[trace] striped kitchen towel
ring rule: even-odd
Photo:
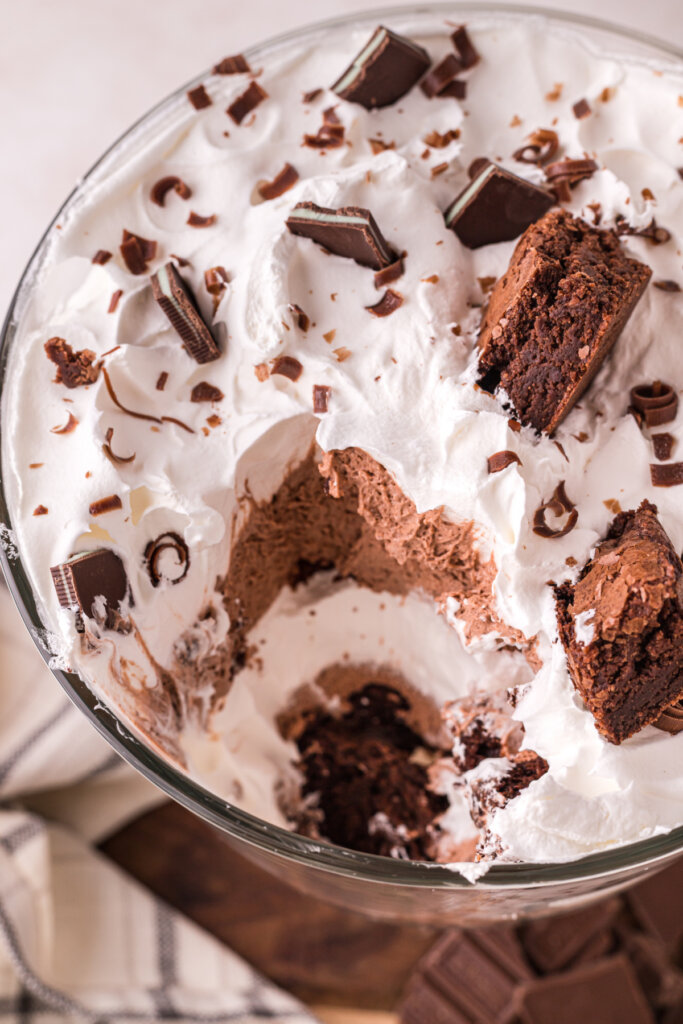
[[[122,761],[73,706],[42,662],[4,586],[0,584],[0,1021],[45,1024],[87,1020],[98,1024],[172,1020],[212,1024],[269,1020],[311,1024],[313,1018],[296,1000],[267,982],[231,951],[153,896],[89,846],[164,798],[156,789]]]

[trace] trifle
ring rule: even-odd
[[[609,58],[568,30],[510,16],[415,27],[408,16],[320,37],[255,63],[238,54],[224,58],[163,117],[149,123],[132,156],[86,191],[54,229],[14,338],[2,407],[3,479],[16,544],[35,590],[55,665],[78,672],[117,717],[206,790],[270,823],[366,853],[453,865],[472,879],[494,863],[566,861],[658,835],[683,824],[683,521],[681,224],[683,217],[683,77],[668,67]]]

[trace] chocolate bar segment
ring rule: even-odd
[[[129,595],[128,579],[121,558],[110,549],[103,548],[75,556],[67,562],[53,567],[50,570],[59,602],[62,607],[76,610],[80,613],[104,623],[109,629],[114,626],[121,604]]]
[[[575,585],[566,584],[556,589],[559,633],[566,652],[571,679],[595,719],[598,730],[610,741],[618,744],[658,718],[664,710],[683,697],[683,565],[658,519],[656,507],[644,501],[638,510],[619,514]]]
[[[525,1024],[574,1024],[578,1022],[609,1024],[654,1024],[655,1018],[648,1005],[633,969],[626,956],[622,955],[577,967],[571,971],[536,981],[520,992],[519,1020]]]
[[[555,203],[555,198],[547,191],[491,162],[486,162],[445,212],[445,220],[448,227],[454,230],[461,242],[469,248],[476,248],[517,238],[527,227],[545,214]]]
[[[368,109],[388,106],[404,96],[428,69],[430,65],[430,58],[426,51],[415,43],[383,26],[379,26],[348,68],[332,87],[333,91],[342,98],[359,104]]]
[[[320,207],[311,202],[304,202],[296,205],[286,222],[288,229],[292,233],[312,240],[334,254],[352,259],[359,264],[379,271],[395,262],[397,257],[386,241],[369,210],[356,207],[344,207],[337,210]]]
[[[220,355],[220,351],[208,327],[202,319],[194,299],[174,264],[170,262],[160,268],[151,278],[153,296],[181,339],[188,354],[201,364],[216,360]]]
[[[551,435],[588,387],[617,340],[651,276],[650,268],[626,254],[614,232],[598,230],[563,210],[553,210],[527,229],[516,247],[506,273],[500,277],[492,291],[479,336],[481,386],[493,393],[499,385],[504,389],[520,422]]]

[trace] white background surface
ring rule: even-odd
[[[376,5],[372,0],[193,0],[0,0],[0,194],[3,212],[0,254],[0,320],[3,316],[23,268],[46,225],[77,180],[114,139],[159,99],[227,54],[235,53],[265,38],[315,20],[363,10]],[[683,45],[683,17],[680,0],[574,0],[573,9],[660,37],[678,45]],[[570,7],[570,0],[537,0],[538,5],[550,9]]]

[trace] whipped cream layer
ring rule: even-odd
[[[500,618],[535,642],[541,666],[514,712],[526,728],[526,744],[547,759],[550,772],[496,814],[492,824],[512,860],[562,860],[657,834],[683,823],[683,738],[648,728],[617,748],[603,741],[574,691],[557,634],[551,582],[572,578],[606,530],[616,510],[652,500],[677,551],[683,548],[681,489],[651,487],[652,443],[628,412],[630,387],[660,378],[683,389],[683,295],[649,286],[597,380],[550,440],[527,428],[514,432],[500,401],[476,388],[476,340],[487,281],[505,272],[515,242],[467,250],[444,224],[443,212],[466,183],[471,160],[484,155],[540,184],[543,171],[511,158],[536,128],[553,127],[560,139],[559,157],[593,156],[600,170],[573,189],[568,209],[592,223],[596,201],[606,228],[620,215],[636,229],[656,218],[672,238],[658,247],[636,236],[624,240],[629,251],[653,268],[653,280],[682,280],[683,182],[676,168],[683,164],[683,76],[675,70],[606,57],[569,29],[498,14],[467,25],[482,60],[468,75],[467,99],[427,98],[417,86],[390,108],[373,111],[339,99],[327,89],[364,45],[373,26],[324,32],[252,65],[268,97],[238,127],[224,111],[247,87],[250,75],[212,76],[205,83],[214,105],[196,112],[184,95],[135,134],[131,149],[98,171],[50,237],[47,255],[23,303],[2,403],[3,477],[18,548],[34,588],[56,664],[73,666],[125,717],[133,708],[136,690],[158,686],[159,670],[171,670],[176,643],[189,632],[206,655],[222,642],[228,625],[217,583],[225,575],[246,489],[257,500],[268,499],[315,439],[322,450],[361,447],[387,468],[420,512],[442,506],[446,517],[476,522],[482,551],[496,560],[495,600]],[[181,742],[192,775],[225,798],[281,824],[275,793],[290,755],[272,725],[295,684],[308,682],[326,659],[323,640],[310,640],[316,655],[287,666],[293,677],[281,687],[288,624],[302,615],[285,595],[257,627],[261,639],[271,635],[279,656],[240,674],[208,733],[189,727]],[[410,680],[424,658],[435,670],[412,680],[438,701],[460,697],[468,687],[494,691],[520,682],[518,663],[498,651],[495,635],[466,646],[466,607],[454,603],[426,634],[433,653],[396,641],[392,661]],[[390,317],[377,319],[366,310],[380,299],[371,271],[288,233],[284,221],[296,202],[369,208],[390,246],[406,254],[404,275],[392,285],[405,301]],[[95,651],[83,651],[72,612],[59,607],[49,570],[73,554],[105,544],[124,559],[135,602],[133,634],[106,633]],[[176,254],[223,351],[220,360],[201,366],[190,358],[153,299],[148,276],[129,273],[118,252],[123,228],[158,243],[149,273]],[[53,335],[102,357],[117,397],[129,410],[179,419],[188,427],[133,419],[114,404],[104,379],[71,391],[58,384],[42,346]],[[191,555],[183,583],[153,586],[142,557],[148,542],[168,530],[183,536]],[[532,532],[533,513],[562,480],[579,513],[578,527],[562,539],[543,539]],[[370,658],[384,632],[374,595],[366,595],[369,643],[353,640],[348,611],[331,609],[351,658]],[[447,25],[435,22],[429,32],[406,19],[389,25],[424,46],[435,63],[452,50]],[[321,150],[302,145],[303,136],[316,134],[330,105],[345,127],[345,145]],[[288,161],[300,178],[281,198],[262,202],[257,183],[272,180]],[[149,198],[153,184],[168,174],[180,177],[193,191],[188,201],[170,191],[162,208]],[[298,381],[254,372],[280,355],[293,356],[304,366]],[[223,266],[230,278],[214,313],[203,272]],[[506,448],[522,462],[489,476],[487,457]],[[192,403],[191,390],[206,381],[224,393],[219,403]],[[461,673],[440,673],[437,653],[455,646]],[[90,503],[115,493],[123,508],[93,518]],[[312,385],[331,387],[328,412],[313,414]],[[134,461],[113,465],[101,448],[113,427],[112,450]],[[307,332],[298,327],[289,304],[301,306],[312,323]],[[426,137],[458,131],[444,148],[429,147]],[[216,222],[200,229],[186,224],[191,210]],[[666,428],[683,449],[683,416]],[[571,106],[585,98],[591,115],[579,121]],[[91,262],[98,248],[115,253],[103,267]],[[239,721],[253,753],[240,756]],[[55,433],[72,415],[78,423],[69,433]],[[169,374],[164,391],[155,387],[161,372]],[[324,90],[308,103],[301,96],[315,88]],[[452,821],[462,822],[455,794]],[[407,612],[397,608],[395,630]]]

